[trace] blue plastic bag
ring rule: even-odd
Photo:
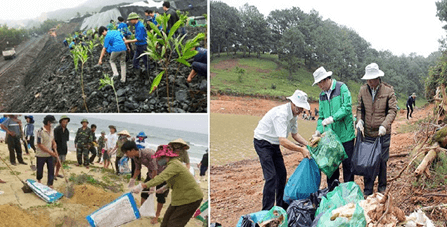
[[[254,213],[249,214],[251,220],[255,223],[256,223],[260,222],[263,218],[269,211],[265,210],[263,211],[261,211]],[[244,215],[243,217],[242,215],[238,222],[236,227],[241,227]]]
[[[289,205],[293,200],[306,199],[313,193],[317,192],[319,188],[321,178],[320,171],[314,159],[309,160],[308,158],[304,158],[296,169],[295,171],[289,179],[286,185],[284,192],[283,200]]]
[[[131,173],[131,170],[129,166],[129,158],[125,156],[123,157],[119,160],[119,165],[118,163],[119,170],[121,174],[126,174]]]

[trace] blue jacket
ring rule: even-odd
[[[141,23],[143,22],[139,21],[135,24],[135,37],[138,41],[134,44],[139,45],[146,45],[147,43],[147,32],[145,26]]]
[[[152,17],[150,21],[156,25],[161,32],[162,30],[162,26],[158,24],[158,21],[157,23],[156,18],[158,14],[155,14],[154,12],[154,17]]]
[[[115,30],[111,30],[109,31],[108,31],[106,37],[105,35],[104,44],[104,49],[105,47],[108,53],[114,52],[118,52],[127,50],[127,48],[124,42],[123,37],[123,36],[119,31]]]
[[[129,30],[127,24],[122,22],[119,22],[118,24],[118,28],[117,30],[121,32],[121,34],[125,37],[132,35],[132,34]]]
[[[76,42],[72,41],[69,46],[70,49],[73,49],[75,44],[75,43]]]
[[[198,53],[194,56],[194,62],[198,62],[207,64],[207,49],[203,48],[197,48]]]

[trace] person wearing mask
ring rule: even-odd
[[[367,141],[375,141],[377,138],[381,140],[382,148],[382,157],[379,168],[378,181],[378,191],[383,194],[386,190],[387,182],[387,161],[389,157],[389,151],[391,136],[391,125],[395,118],[397,113],[397,101],[393,87],[390,85],[381,81],[381,77],[383,77],[384,73],[376,63],[371,63],[365,67],[365,74],[361,79],[367,82],[360,88],[358,96],[357,115],[357,123],[356,128],[361,131]],[[372,194],[376,176],[373,177],[375,178],[371,179],[364,177],[364,193],[365,197]]]
[[[55,166],[56,170],[55,175],[57,177],[63,178],[65,176],[60,175],[59,172],[62,163],[65,162],[68,149],[67,143],[69,140],[69,129],[67,128],[69,121],[70,123],[70,119],[67,115],[62,115],[59,121],[59,125],[54,129],[54,139],[57,146],[57,152],[61,163],[58,162],[56,158],[54,158]]]
[[[343,174],[344,182],[354,181],[354,176],[351,172],[351,161],[354,149],[355,130],[353,120],[351,94],[346,84],[331,78],[332,73],[331,71],[327,72],[324,67],[320,67],[313,73],[314,79],[313,85],[317,84],[321,91],[319,98],[319,115],[317,123],[317,127],[313,137],[318,137],[329,127],[338,137],[343,146],[348,158],[342,161],[343,167]],[[336,180],[339,180],[339,168],[337,168],[330,178],[327,178],[327,184],[331,192],[334,189],[336,185],[332,183]]]
[[[287,204],[283,201],[284,189],[286,184],[287,174],[280,146],[290,150],[300,152],[306,158],[310,158],[310,154],[307,148],[305,147],[308,143],[298,132],[297,116],[305,110],[309,110],[310,106],[307,100],[307,94],[300,90],[296,90],[293,95],[286,98],[290,101],[285,104],[277,106],[268,111],[259,122],[254,132],[254,147],[258,155],[263,172],[265,182],[263,191],[262,210],[269,210],[274,206],[276,201],[276,205],[287,209]],[[291,132],[292,138],[302,146],[295,144],[286,138]]]
[[[133,188],[131,192],[139,194],[143,189],[155,187],[167,181],[167,185],[157,190],[156,193],[164,193],[168,187],[172,189],[171,203],[166,211],[161,224],[160,227],[182,226],[186,226],[186,225],[202,202],[204,194],[192,175],[177,158],[178,154],[174,153],[172,149],[169,145],[162,145],[157,148],[156,152],[152,157],[152,159],[156,159],[159,166],[165,166],[164,170],[152,179],[145,183],[141,183]],[[149,191],[153,193],[155,191]]]

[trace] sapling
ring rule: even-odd
[[[114,92],[117,106],[117,109],[118,113],[120,112],[119,107],[118,99],[116,90],[115,90],[113,78],[109,77],[109,75],[108,74],[104,74],[103,73],[104,77],[103,79],[100,79],[100,85],[99,89],[100,89],[107,86],[111,86]]]
[[[79,61],[81,61],[81,83],[82,95],[84,102],[84,106],[87,112],[88,112],[88,108],[86,102],[86,97],[84,92],[83,75],[83,71],[84,65],[88,59],[88,57],[87,52],[88,52],[87,48],[86,48],[81,45],[75,45],[73,50],[71,50],[75,67],[75,71],[77,71],[78,67]]]

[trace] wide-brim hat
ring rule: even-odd
[[[416,93],[414,93],[411,95],[416,97]]]
[[[313,73],[314,79],[314,83],[311,85],[313,86],[321,81],[326,78],[332,75],[332,71],[327,71],[321,66]]]
[[[87,119],[82,119],[81,124],[84,122],[87,122],[87,125],[89,123]]]
[[[127,20],[138,19],[139,19],[139,15],[137,13],[133,12],[131,12],[128,16]]]
[[[371,63],[365,67],[365,75],[360,79],[364,80],[368,80],[375,79],[379,77],[383,77],[384,76],[384,72],[380,70],[378,65],[375,63]]]
[[[124,130],[120,132],[119,131],[118,135],[126,135],[127,137],[131,137],[131,136],[127,130]]]
[[[115,129],[116,132],[116,127],[113,125],[109,125],[108,128],[112,128]]]
[[[190,147],[189,146],[183,139],[179,138],[173,141],[169,142],[169,145],[177,143],[180,144],[184,145],[188,148],[186,148],[187,151]]]
[[[60,124],[62,120],[67,119],[68,121],[69,122],[70,122],[70,118],[68,116],[64,115],[63,114],[60,118],[59,122]]]
[[[307,100],[308,98],[306,93],[300,90],[296,90],[292,96],[287,97],[287,99],[292,101],[295,106],[303,108],[307,110],[310,110],[310,105]]]
[[[138,137],[147,138],[146,134],[142,131],[140,132],[139,133],[136,137]]]
[[[165,156],[168,157],[175,157],[179,156],[179,155],[175,153],[169,145],[160,145],[157,150],[155,154],[151,156],[152,158],[153,159],[154,159]]]
[[[23,117],[26,119],[29,118],[30,119],[30,123],[34,123],[35,122],[33,116],[31,115],[27,115]]]

